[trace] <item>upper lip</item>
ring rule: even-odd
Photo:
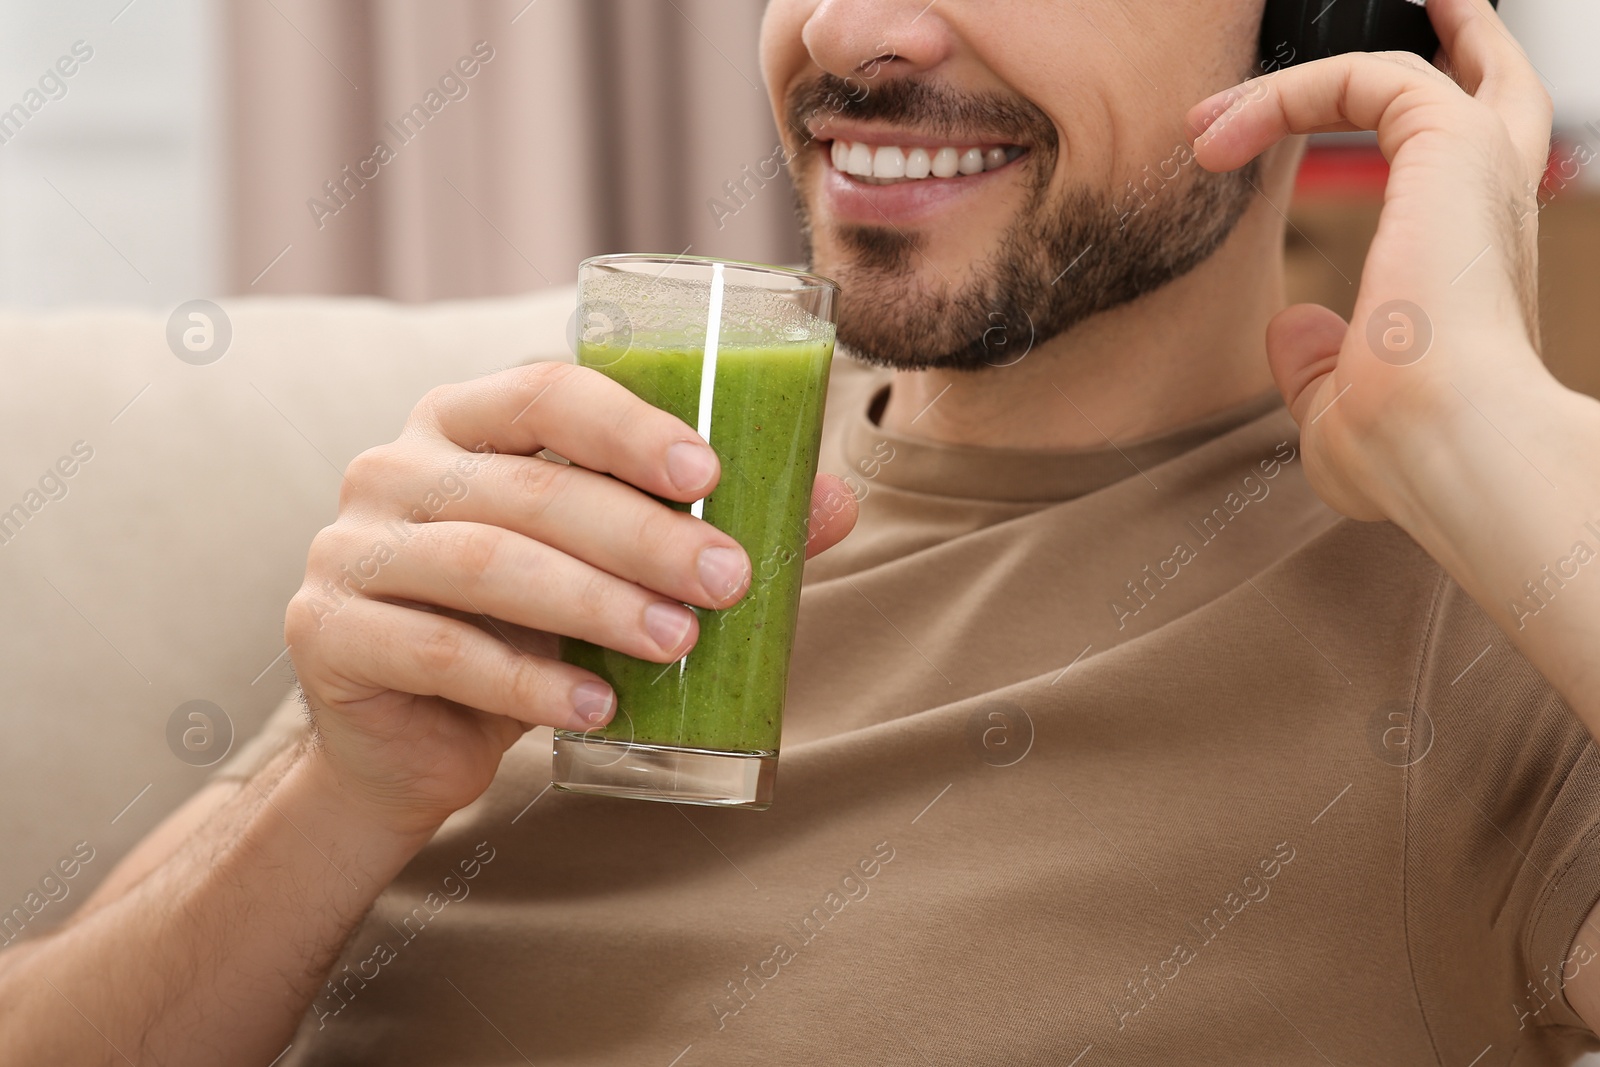
[[[971,131],[960,136],[932,135],[911,130],[880,126],[835,118],[807,120],[806,129],[814,140],[823,141],[839,140],[876,146],[922,147],[927,148],[950,146],[1011,146],[1019,142],[981,131]]]

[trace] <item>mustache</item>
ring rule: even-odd
[[[845,79],[826,72],[790,91],[786,104],[786,118],[791,131],[808,140],[807,120],[833,118],[881,121],[897,125],[913,126],[931,136],[949,137],[954,141],[977,132],[1036,149],[1053,157],[1060,145],[1055,126],[1041,109],[1022,98],[995,92],[959,93],[935,82],[905,77],[895,78],[873,85],[853,77]]]

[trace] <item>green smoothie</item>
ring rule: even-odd
[[[667,665],[640,660],[576,639],[562,638],[561,657],[604,678],[617,692],[619,710],[610,724],[590,734],[621,741],[748,754],[774,754],[778,751],[789,655],[794,635],[812,492],[833,341],[720,346],[716,359],[709,441],[721,461],[721,480],[704,502],[703,519],[733,537],[747,551],[753,571],[749,592],[726,610],[697,609],[700,639],[683,660]],[[633,344],[625,349],[580,342],[577,360],[618,381],[647,402],[697,426],[703,359],[702,349]]]

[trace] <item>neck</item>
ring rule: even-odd
[[[977,371],[896,371],[881,421],[885,430],[941,442],[992,447],[1082,449],[1153,435],[1256,397],[1274,386],[1265,355],[1265,331],[1270,318],[1285,306],[1283,279],[1283,220],[1274,207],[1258,196],[1223,245],[1201,267],[1132,303],[1097,316],[1062,335],[1036,345],[1016,364]],[[1287,203],[1293,170],[1265,186],[1274,203]],[[1020,351],[1028,340],[1012,329],[1006,339],[1008,350]]]

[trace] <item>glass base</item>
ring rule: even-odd
[[[772,804],[777,767],[777,753],[731,753],[629,742],[558,730],[553,743],[552,785],[563,791],[676,803],[764,810]]]

